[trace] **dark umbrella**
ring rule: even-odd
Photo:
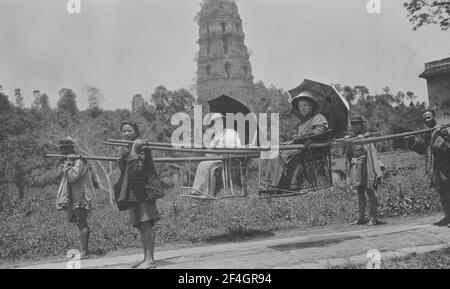
[[[311,80],[305,79],[300,85],[295,88],[288,91],[292,99],[304,91],[310,91],[314,96],[315,100],[319,103],[320,107],[319,112],[327,118],[329,124],[329,128],[333,129],[333,134],[336,136],[340,136],[348,133],[349,123],[349,104],[342,95],[338,92],[334,86]],[[291,109],[291,113],[298,116],[299,112],[295,109]]]
[[[226,95],[222,95],[219,97],[208,101],[210,113],[222,113],[225,117],[227,113],[234,113],[232,114],[242,113],[244,116],[251,112],[244,104],[233,98]],[[254,140],[254,136],[249,136],[249,125],[246,121],[245,128],[246,133],[245,140],[244,144],[249,144],[250,140]],[[235,130],[237,130],[237,123],[235,123]],[[241,138],[242,140],[242,135]]]
[[[243,113],[244,115],[250,113],[250,110],[243,104],[237,100],[233,98],[226,95],[222,95],[219,97],[208,101],[208,103],[210,108],[210,112],[213,113],[220,113],[224,115],[226,115],[226,113]]]

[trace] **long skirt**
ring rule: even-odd
[[[303,173],[304,169],[301,160],[302,156],[302,152],[294,151],[284,151],[276,158],[268,160],[265,173],[261,182],[264,184],[286,189],[290,189],[294,190],[298,189],[300,185],[304,182],[304,175]]]

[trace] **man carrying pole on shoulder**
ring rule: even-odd
[[[430,187],[435,187],[439,194],[443,210],[445,215],[444,218],[433,224],[437,226],[446,226],[450,224],[450,134],[449,129],[437,124],[436,119],[436,112],[432,109],[427,109],[423,111],[422,116],[423,122],[430,128],[434,128],[434,130],[429,132],[421,140],[413,136],[409,137],[409,141],[408,144],[410,148],[419,154],[426,155],[426,174],[431,178]]]
[[[88,166],[86,160],[76,158],[74,149],[75,145],[74,141],[69,137],[59,141],[59,149],[61,153],[67,157],[60,169],[63,177],[58,191],[55,204],[58,210],[63,210],[67,213],[68,221],[75,224],[79,230],[79,237],[81,245],[81,259],[85,259],[89,258],[89,252],[88,247],[90,231],[88,223],[88,219],[92,212],[92,204],[95,192]]]
[[[378,219],[378,207],[379,203],[375,192],[382,174],[377,151],[374,144],[367,144],[363,145],[359,145],[349,146],[345,148],[346,161],[347,183],[358,193],[358,218],[351,224],[358,225],[363,225],[365,224],[370,226],[377,225],[381,223]],[[366,137],[365,128],[365,121],[362,116],[356,115],[351,118],[351,133],[349,138],[353,138],[358,139]],[[370,207],[370,219],[366,219],[365,211],[367,203],[366,195],[368,196]]]

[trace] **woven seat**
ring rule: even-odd
[[[301,149],[298,153],[292,156],[286,169],[291,174],[283,176],[278,186],[265,185],[261,187],[258,193],[260,198],[269,198],[289,196],[303,195],[309,192],[327,188],[332,186],[331,163],[331,146],[316,148],[310,148],[311,140],[319,140],[323,143],[329,143],[331,136],[331,130],[324,133],[313,138],[302,138],[301,143],[306,145],[306,149]],[[300,143],[299,139],[296,139],[296,143]]]

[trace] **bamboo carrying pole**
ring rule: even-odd
[[[243,149],[237,148],[212,149],[206,148],[182,148],[172,147],[154,146],[148,145],[144,142],[143,146],[151,148],[153,150],[171,151],[178,152],[204,153],[215,154],[242,154],[247,155],[253,152],[258,153],[258,151],[253,150],[253,151],[242,148]],[[125,147],[129,145],[129,143],[112,141],[107,141],[102,144],[109,145]]]
[[[417,131],[401,133],[399,134],[389,135],[376,137],[372,137],[361,139],[353,139],[345,140],[347,139],[342,139],[342,141],[336,141],[332,143],[332,147],[343,147],[355,145],[360,145],[378,142],[392,140],[398,138],[406,138],[406,137],[418,135],[427,133],[431,132],[435,130],[435,128],[428,128],[430,129],[425,129]],[[445,124],[440,127],[445,128],[450,127],[450,124]]]
[[[205,153],[216,154],[239,154],[260,153],[260,152],[276,150],[282,151],[289,150],[297,150],[306,148],[305,144],[288,144],[266,147],[252,147],[244,148],[246,147],[236,148],[185,148],[173,146],[168,143],[163,143],[144,141],[143,145],[155,150],[159,150],[179,152]],[[417,131],[401,133],[392,135],[369,137],[362,139],[340,139],[333,141],[330,143],[311,143],[308,147],[315,148],[326,147],[331,145],[332,148],[338,148],[379,142],[392,140],[398,138],[403,138],[428,133],[434,131],[436,128],[430,128]],[[127,146],[133,143],[134,141],[110,139],[103,144],[118,146]],[[441,125],[444,128],[450,127],[450,124]]]
[[[187,151],[189,152],[193,152],[219,154],[235,153],[235,152],[248,154],[252,152],[257,153],[264,151],[279,150],[296,150],[305,148],[306,146],[302,144],[282,145],[266,147],[252,147],[224,148],[192,148],[172,147],[171,148],[171,144],[158,143],[161,144],[157,146],[149,145],[147,141],[142,144],[154,150],[167,150],[168,147],[173,151],[183,152]],[[109,140],[103,143],[103,144],[119,146],[126,146],[131,145],[134,141],[122,140],[115,140],[109,139]],[[325,143],[314,143],[309,146],[312,147],[325,147],[329,145]]]
[[[75,159],[95,160],[98,161],[117,161],[120,159],[117,157],[107,157],[93,156],[89,156],[75,155]],[[67,159],[68,157],[67,155],[55,154],[47,154],[44,156],[51,158],[56,158]]]
[[[175,162],[196,161],[204,161],[221,160],[225,160],[231,158],[246,158],[250,156],[246,155],[248,156],[235,155],[237,156],[223,157],[188,157],[166,158],[156,158],[155,157],[154,162],[158,163],[167,162]],[[111,157],[91,156],[75,155],[75,159],[95,160],[98,161],[119,161],[120,157]],[[46,157],[55,158],[67,159],[68,157],[66,155],[54,154],[46,154]]]

